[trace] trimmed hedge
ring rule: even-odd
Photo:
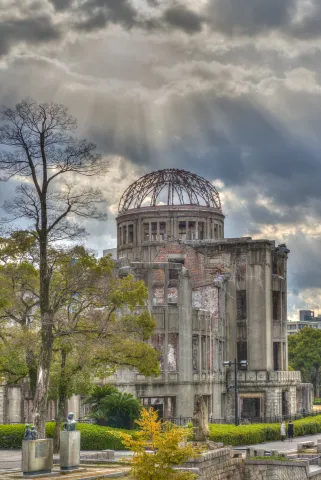
[[[126,449],[122,442],[122,433],[127,433],[135,436],[135,432],[131,431],[116,429],[89,424],[83,424],[79,423],[76,428],[81,431],[81,450],[102,450],[106,449],[121,450],[126,450]],[[10,425],[0,425],[0,449],[20,449],[24,435],[25,428],[25,424],[12,424]],[[54,433],[55,423],[51,422],[46,424],[46,433],[48,438],[52,438]]]
[[[280,424],[263,424],[241,425],[237,427],[233,425],[215,424],[209,425],[210,433],[210,439],[215,442],[220,442],[230,445],[250,445],[269,441],[280,440]],[[81,450],[102,450],[107,449],[122,450],[126,449],[122,441],[122,433],[127,433],[134,436],[136,432],[88,424],[83,424],[79,423],[77,427],[81,432]],[[0,449],[20,449],[24,435],[25,427],[23,424],[12,424],[10,425],[0,425]],[[295,436],[301,436],[321,433],[321,415],[293,421]],[[53,437],[55,422],[46,423],[46,433],[49,438]]]
[[[209,426],[210,432],[210,439],[215,442],[222,442],[226,444],[235,446],[240,445],[248,445],[261,443],[271,441],[280,440],[280,424],[261,424],[241,425],[237,427],[233,425],[212,424]],[[293,421],[295,436],[301,436],[315,434],[321,432],[321,415],[312,417],[308,417],[299,420]]]

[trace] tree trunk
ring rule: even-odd
[[[37,438],[42,439],[46,438],[45,426],[47,413],[47,406],[49,382],[50,371],[52,356],[53,340],[53,316],[50,310],[50,276],[48,266],[48,256],[47,252],[48,242],[47,219],[46,189],[44,187],[40,198],[41,202],[41,230],[39,233],[39,251],[40,289],[41,341],[36,389],[33,406],[34,422],[37,432]],[[46,180],[46,171],[44,167],[44,186]]]
[[[320,393],[320,367],[316,367],[315,387],[315,396],[318,397],[319,397]]]
[[[35,353],[35,351],[32,344],[27,345],[26,354],[26,364],[28,369],[28,373],[30,390],[32,397],[34,398],[36,390],[37,380],[37,359]],[[28,331],[28,328],[24,327],[23,328],[24,331]]]
[[[60,435],[61,423],[63,422],[65,413],[65,409],[67,398],[67,390],[65,374],[66,360],[67,355],[65,351],[61,349],[61,362],[60,381],[58,390],[59,394],[58,401],[58,406],[56,418],[56,422],[54,436],[54,453],[58,453],[60,446]]]
[[[42,439],[46,438],[45,426],[47,414],[47,407],[49,383],[51,361],[52,357],[53,336],[52,333],[52,320],[48,314],[42,318],[43,325],[41,331],[42,344],[40,350],[38,370],[36,390],[33,408],[34,418],[34,422],[37,432],[37,438]]]

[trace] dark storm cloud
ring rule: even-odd
[[[57,11],[63,11],[69,9],[73,2],[73,0],[49,0]]]
[[[77,29],[89,31],[91,30],[103,28],[110,23],[119,24],[126,28],[131,28],[136,22],[136,18],[137,12],[132,5],[129,0],[108,0],[108,2],[105,0],[88,0],[83,3],[79,9],[79,12],[85,16],[85,19],[75,24]]]
[[[200,32],[202,28],[202,20],[200,16],[194,12],[190,10],[183,5],[178,5],[168,9],[164,12],[163,17],[164,21],[169,25],[182,30],[186,33],[193,33]]]
[[[9,52],[11,47],[20,42],[25,42],[31,44],[38,45],[58,39],[61,36],[59,28],[54,25],[50,17],[46,15],[42,15],[36,16],[36,15],[29,18],[14,18],[14,17],[7,19],[0,24],[0,54],[5,54]]]
[[[305,236],[304,231],[293,236],[288,237],[287,242],[290,247],[291,252],[289,258],[289,267],[288,280],[292,291],[297,294],[307,289],[321,288],[321,259],[320,255],[321,243],[321,238],[310,238]]]
[[[209,0],[206,10],[208,20],[214,29],[220,31],[229,35],[233,34],[240,35],[238,34],[252,35],[264,30],[277,29],[290,23],[295,9],[296,0],[245,0],[241,1],[237,0]]]

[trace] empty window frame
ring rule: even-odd
[[[160,222],[160,239],[161,241],[166,240],[166,222]]]
[[[127,226],[123,226],[123,243],[124,245],[128,243],[127,240]]]
[[[186,221],[179,221],[178,223],[179,235],[179,239],[186,239]]]
[[[280,314],[281,310],[280,305],[280,292],[278,291],[273,291],[272,294],[272,308],[273,320],[275,321],[279,321],[280,319]]]
[[[218,226],[215,222],[214,227],[214,239],[217,239],[218,237]]]
[[[169,280],[178,280],[180,270],[171,268],[171,263],[176,263],[184,265],[184,259],[170,259],[169,262]]]
[[[237,291],[236,292],[236,313],[237,319],[238,321],[242,321],[246,320],[247,316],[247,309],[246,294],[246,290],[239,290]]]
[[[128,243],[131,244],[134,242],[134,225],[132,224],[128,226]]]
[[[149,239],[149,223],[143,223],[143,241],[149,241],[150,237]]]
[[[194,221],[189,221],[188,224],[188,237],[191,241],[192,240],[196,239],[197,235],[196,228],[196,222]]]
[[[247,361],[247,341],[238,341],[237,344],[237,357],[238,363],[242,361]],[[245,369],[247,368],[243,366],[239,366],[239,369]]]
[[[152,241],[156,241],[157,239],[157,222],[152,222],[151,225],[151,239]]]
[[[202,239],[201,240],[205,238],[205,223],[203,222],[199,222],[198,225],[198,239]]]

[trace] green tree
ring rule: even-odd
[[[134,421],[139,418],[142,406],[139,400],[131,394],[121,392],[112,386],[105,386],[101,387],[95,387],[92,393],[84,403],[91,405],[92,410],[89,416],[95,419],[99,425],[105,425],[118,428],[132,429],[134,425]]]
[[[197,456],[199,452],[190,444],[186,443],[189,433],[187,429],[183,427],[179,427],[169,422],[162,424],[158,417],[157,413],[151,408],[142,410],[141,420],[136,421],[140,428],[134,438],[127,434],[123,434],[124,442],[127,447],[134,452],[131,472],[134,478],[142,480],[191,480],[196,478],[197,476],[189,472],[183,472],[172,468],[181,465],[190,458]],[[152,454],[146,451],[147,444],[154,454]]]
[[[49,249],[48,256],[51,272],[50,295],[51,307],[55,320],[52,330],[53,341],[50,374],[50,398],[58,399],[58,412],[56,420],[56,448],[60,425],[62,421],[67,399],[74,394],[87,392],[92,377],[104,378],[120,366],[136,367],[143,375],[159,375],[158,353],[146,341],[151,335],[156,324],[146,309],[147,290],[144,282],[134,280],[132,276],[118,278],[114,273],[114,264],[110,257],[97,258],[83,247],[76,247]],[[2,265],[0,272],[0,284],[7,285],[2,294],[2,308],[0,308],[0,317],[6,328],[0,329],[0,335],[3,339],[0,345],[5,361],[0,362],[0,373],[8,379],[9,373],[18,379],[24,375],[30,374],[27,353],[31,349],[36,366],[41,354],[41,340],[39,300],[39,278],[37,254],[24,246],[16,253],[13,238],[2,239],[3,244],[11,247],[0,249],[0,261]],[[26,289],[23,275],[15,275],[13,282],[10,276],[15,270],[16,262],[18,256],[18,265],[22,264],[26,267],[32,267],[37,280],[32,288]],[[25,298],[33,302],[28,321],[28,336],[24,336],[24,325],[21,320]],[[15,365],[14,357],[10,356],[10,350],[17,344],[22,362]],[[6,341],[9,334],[16,337],[15,342]],[[19,330],[23,338],[19,344]],[[8,329],[9,322],[14,324]],[[35,340],[30,342],[31,335]],[[125,308],[125,313],[120,313]]]
[[[85,178],[107,173],[108,160],[95,152],[95,145],[85,140],[78,140],[74,135],[77,125],[75,118],[71,116],[66,107],[53,103],[38,104],[30,100],[26,100],[11,108],[2,107],[0,122],[0,143],[2,150],[0,157],[0,169],[3,174],[2,180],[9,181],[14,177],[23,182],[17,189],[15,198],[11,201],[7,201],[4,206],[8,215],[3,224],[23,219],[29,224],[28,230],[36,240],[39,257],[39,275],[40,279],[39,298],[39,324],[40,338],[36,386],[34,400],[34,420],[40,438],[45,438],[45,426],[50,370],[54,339],[55,312],[53,308],[54,300],[52,296],[52,272],[49,259],[49,249],[56,241],[67,240],[75,240],[85,233],[83,228],[76,222],[77,217],[101,220],[107,216],[99,209],[99,205],[103,200],[101,192],[79,180],[80,175]]]
[[[313,383],[315,396],[319,398],[320,390],[320,379],[321,357],[321,330],[305,327],[297,334],[289,336],[288,340],[289,362],[291,366],[294,370],[299,370],[301,373],[303,381]]]

